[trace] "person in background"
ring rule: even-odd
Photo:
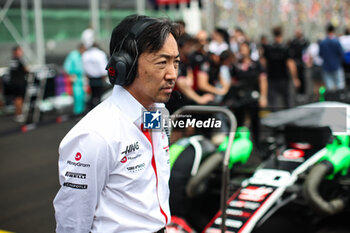
[[[180,36],[186,35],[187,37],[188,35],[186,32],[186,23],[182,20],[178,20],[174,22],[178,25],[179,25]]]
[[[340,36],[339,39],[340,42],[342,46],[344,53],[343,65],[345,76],[346,85],[350,84],[350,28],[346,28],[344,31],[344,35]]]
[[[195,39],[197,39],[199,43],[199,44],[200,45],[198,49],[203,51],[202,52],[203,54],[207,52],[208,51],[208,47],[209,41],[208,34],[205,30],[201,30],[196,34]]]
[[[268,101],[267,95],[268,93],[268,84],[266,75],[265,71],[259,62],[252,60],[250,47],[248,42],[242,42],[239,47],[239,51],[241,55],[241,59],[236,63],[232,70],[232,75],[234,79],[234,83],[233,86],[236,86],[234,95],[237,96],[237,100],[243,102],[235,110],[237,121],[238,126],[245,126],[246,114],[248,114],[253,135],[254,140],[257,146],[260,142],[260,125],[259,112],[261,108],[267,107]]]
[[[272,44],[265,46],[264,55],[264,64],[266,64],[267,75],[268,81],[268,102],[270,107],[275,110],[281,106],[279,102],[282,97],[282,106],[289,108],[293,106],[292,93],[290,87],[290,75],[291,77],[295,88],[300,88],[300,81],[298,78],[296,66],[294,61],[291,57],[289,53],[288,49],[283,43],[283,33],[281,27],[278,26],[273,28],[272,32],[273,34],[274,40]]]
[[[194,38],[187,34],[183,34],[178,38],[178,43],[180,55],[179,72],[178,77],[176,81],[175,88],[174,90],[178,90],[182,94],[180,99],[171,98],[166,105],[170,113],[172,113],[179,108],[186,105],[195,105],[197,104],[202,105],[207,104],[215,99],[213,94],[205,93],[203,95],[199,95],[196,91],[194,87],[194,82],[193,71],[190,62],[189,56],[193,51],[193,47],[196,42]]]
[[[212,39],[209,44],[208,50],[214,54],[218,55],[219,57],[221,53],[226,50],[229,49],[229,36],[228,32],[224,29],[220,28],[216,28],[212,34]]]
[[[105,68],[107,64],[107,56],[105,52],[99,48],[99,47],[95,42],[90,49],[89,47],[83,54],[82,57],[83,67],[85,74],[88,78],[91,91],[91,97],[89,102],[89,106],[90,110],[96,106],[101,102],[101,98],[104,90],[105,83],[105,79],[107,75]]]
[[[65,60],[63,65],[64,69],[69,76],[70,74],[70,77],[73,83],[73,91],[74,101],[73,112],[75,115],[79,115],[83,113],[85,110],[85,95],[83,77],[84,72],[83,68],[82,59],[82,54],[83,54],[85,50],[85,46],[83,44],[79,44],[77,50],[74,50],[69,53]]]
[[[222,88],[224,86],[231,86],[232,82],[232,78],[231,71],[235,62],[235,57],[234,53],[230,50],[229,49],[224,51],[220,54],[220,67],[219,76],[221,80],[220,82],[216,83],[216,87],[218,88]],[[224,96],[222,95],[217,95],[215,99],[215,103],[221,104],[221,103],[223,100]]]
[[[299,81],[300,79],[300,88],[298,89],[298,93],[297,97],[302,100],[303,99],[305,99],[307,92],[306,80],[305,73],[305,69],[303,60],[303,56],[305,52],[305,51],[309,45],[309,41],[304,37],[302,32],[301,29],[297,29],[295,33],[295,37],[293,38],[289,44],[289,52],[291,57],[294,61],[296,65]]]
[[[214,95],[212,94],[203,92],[199,95],[198,87],[196,86],[196,82],[189,55],[193,52],[194,46],[198,45],[198,41],[187,34],[183,34],[183,35],[179,37],[178,42],[180,57],[179,70],[178,77],[176,81],[174,91],[178,91],[180,93],[179,96],[173,96],[166,104],[167,109],[168,109],[170,114],[172,114],[178,109],[184,106],[189,105],[204,105],[208,104],[214,100]],[[194,129],[189,127],[184,130],[174,130],[172,131],[170,143],[174,142],[183,137],[186,137],[194,133]],[[199,55],[199,60],[201,57]]]
[[[313,82],[313,99],[311,100],[317,101],[319,98],[319,91],[320,87],[324,85],[322,75],[322,67],[323,61],[321,57],[319,55],[319,45],[320,41],[315,41],[310,44],[306,51],[306,65],[310,70],[311,68],[311,78]]]
[[[194,41],[193,42],[194,51],[190,54],[188,59],[189,59],[193,75],[193,82],[192,86],[195,91],[198,92],[198,77],[202,75],[206,75],[209,68],[209,64],[208,45],[209,41],[208,40],[208,33],[204,30],[200,30],[197,34]]]
[[[323,72],[323,77],[325,85],[328,90],[337,90],[345,88],[345,82],[344,71],[342,65],[344,53],[341,45],[338,39],[335,34],[335,28],[332,24],[328,24],[326,28],[326,32],[327,34],[325,39],[320,42],[319,49],[319,54],[323,61],[323,66],[322,64]]]
[[[21,47],[17,46],[13,48],[12,52],[13,54],[11,59],[9,63],[10,83],[12,91],[14,96],[15,116],[14,120],[17,122],[24,122],[24,117],[22,113],[23,102],[24,100],[26,89],[26,76],[29,70],[28,69],[24,63],[22,58],[23,56],[23,51]]]
[[[95,41],[95,32],[92,26],[92,23],[90,23],[90,25],[82,32],[81,37],[81,41],[85,47],[87,49],[91,47]]]
[[[200,94],[205,93],[210,93],[215,95],[222,96],[226,94],[229,88],[230,84],[225,82],[220,74],[220,68],[221,64],[220,59],[220,54],[225,50],[229,49],[228,43],[229,39],[229,36],[226,30],[218,28],[212,33],[212,40],[209,45],[208,59],[201,64],[200,71],[197,78],[198,88]]]
[[[241,58],[240,57],[239,50],[239,46],[241,42],[247,41],[247,38],[245,33],[242,28],[238,27],[237,27],[231,32],[230,41],[230,48],[231,50],[234,54],[237,59]]]
[[[198,73],[198,93],[201,95],[206,93],[210,93],[218,97],[219,97],[219,99],[227,93],[229,89],[230,85],[229,83],[224,80],[220,73],[220,56],[213,53],[209,52],[209,64],[203,64],[204,68],[201,68],[201,72]]]
[[[259,46],[258,44],[259,59],[260,63],[266,71],[266,59],[264,57],[264,52],[269,43],[268,44],[268,39],[266,35],[264,34],[263,33],[260,37]]]

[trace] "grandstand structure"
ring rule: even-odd
[[[286,38],[293,36],[296,28],[300,28],[305,32],[305,36],[311,40],[315,40],[324,37],[324,25],[330,21],[337,27],[339,35],[346,27],[350,27],[350,1],[334,0],[310,0],[306,1],[298,0],[132,0],[126,1],[120,0],[0,0],[0,48],[2,52],[0,59],[0,67],[8,66],[7,62],[11,55],[11,49],[16,43],[23,47],[28,64],[43,64],[53,62],[60,62],[67,53],[76,47],[83,30],[90,26],[95,30],[97,40],[103,49],[108,50],[108,39],[113,28],[121,19],[130,14],[136,13],[159,17],[168,17],[172,19],[183,19],[187,24],[186,30],[192,35],[201,28],[206,29],[209,33],[217,26],[229,29],[239,27],[243,29],[250,38],[257,39],[263,34],[270,36],[271,27],[278,25],[284,26]],[[189,1],[192,9],[188,11]],[[159,6],[156,11],[154,5]]]
[[[0,0],[0,48],[3,52],[0,58],[0,67],[7,66],[7,61],[11,55],[11,48],[16,44],[23,46],[26,61],[30,64],[43,64],[53,61],[51,57],[61,57],[67,54],[71,50],[75,48],[80,39],[82,31],[90,26],[94,29],[96,38],[103,49],[108,50],[108,40],[112,30],[125,16],[136,13],[141,14],[145,14],[156,17],[168,17],[172,19],[183,19],[183,13],[182,9],[187,8],[185,2],[181,4],[179,9],[171,5],[168,7],[161,5],[155,10],[154,2],[147,0],[135,0],[131,1],[115,0],[39,0]]]

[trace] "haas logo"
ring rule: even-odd
[[[115,76],[116,74],[115,69],[113,67],[109,67],[108,70],[108,74],[111,76]]]
[[[241,190],[241,193],[240,193],[238,198],[242,200],[252,201],[257,202],[261,202],[266,198],[268,194],[269,194],[274,191],[273,190],[272,188],[263,186],[259,187],[253,186],[249,186]]]
[[[80,152],[76,152],[78,153],[75,155],[75,160],[78,161],[82,158],[82,156]]]
[[[130,153],[138,150],[139,149],[139,145],[138,142],[136,142],[127,146],[126,147],[125,151],[124,151],[120,154],[124,154],[126,155]]]
[[[127,161],[127,157],[125,155],[121,160],[120,162],[122,163],[126,163]]]

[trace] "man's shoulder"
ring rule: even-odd
[[[273,43],[267,44],[265,47],[266,50],[269,51],[278,51],[282,50],[287,49],[287,46],[286,45],[274,42]]]
[[[273,43],[266,46],[264,52],[266,58],[269,59],[279,59],[283,56],[287,55],[288,53],[288,48],[285,44]]]
[[[320,43],[322,46],[322,44],[326,44],[333,43],[334,42],[336,38],[333,38],[327,37],[323,39]]]
[[[115,137],[120,130],[117,129],[123,125],[120,123],[122,118],[120,110],[116,107],[111,105],[109,101],[105,101],[93,109],[85,116],[71,129],[70,133],[78,134],[81,133],[92,132],[99,135],[104,138],[108,139],[110,137]]]

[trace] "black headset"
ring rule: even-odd
[[[132,73],[137,74],[133,72],[139,55],[137,45],[139,35],[149,26],[155,23],[159,20],[147,17],[135,23],[128,34],[124,37],[121,43],[117,52],[115,47],[110,59],[109,60],[106,69],[108,73],[109,80],[112,85],[119,85],[124,86],[132,83],[136,75],[131,75]],[[136,53],[135,58],[122,48],[125,41],[130,39],[133,43],[133,49]]]

